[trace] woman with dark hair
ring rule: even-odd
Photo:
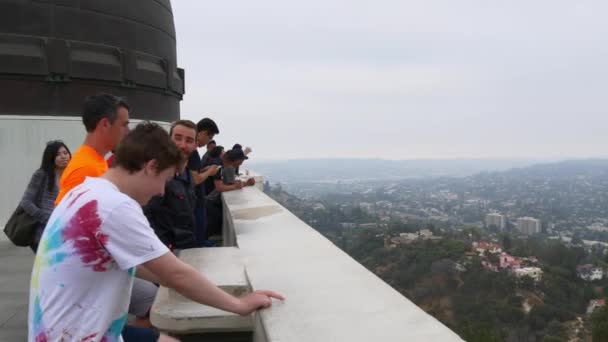
[[[46,224],[54,208],[54,203],[59,191],[58,182],[63,172],[71,158],[71,153],[67,146],[60,140],[48,142],[43,153],[41,165],[39,169],[35,171],[21,200],[20,205],[26,213],[33,217],[39,223],[37,227],[34,239],[34,243],[31,247],[34,252],[37,250],[39,240]]]

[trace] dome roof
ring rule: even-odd
[[[177,68],[175,30],[170,0],[54,0],[28,0],[14,1],[0,0],[0,90],[0,115],[41,115],[80,116],[82,103],[85,96],[101,92],[107,92],[127,98],[133,110],[132,117],[136,119],[171,121],[179,118],[179,103],[184,93],[184,69]]]

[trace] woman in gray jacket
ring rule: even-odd
[[[35,171],[21,200],[20,205],[26,213],[33,217],[39,223],[37,227],[34,240],[34,244],[30,246],[34,252],[36,252],[39,240],[50,216],[54,208],[54,202],[57,196],[59,190],[58,183],[63,172],[71,158],[71,153],[67,146],[60,140],[48,142],[43,154],[41,165],[39,169]]]

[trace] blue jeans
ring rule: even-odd
[[[158,331],[153,329],[148,328],[132,327],[134,326],[125,325],[122,331],[122,335],[124,342],[157,342],[160,335]]]

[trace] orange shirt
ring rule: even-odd
[[[70,190],[84,182],[85,177],[98,177],[104,174],[108,169],[107,161],[92,148],[83,144],[74,154],[63,173],[59,183],[59,193],[54,204],[57,205]]]

